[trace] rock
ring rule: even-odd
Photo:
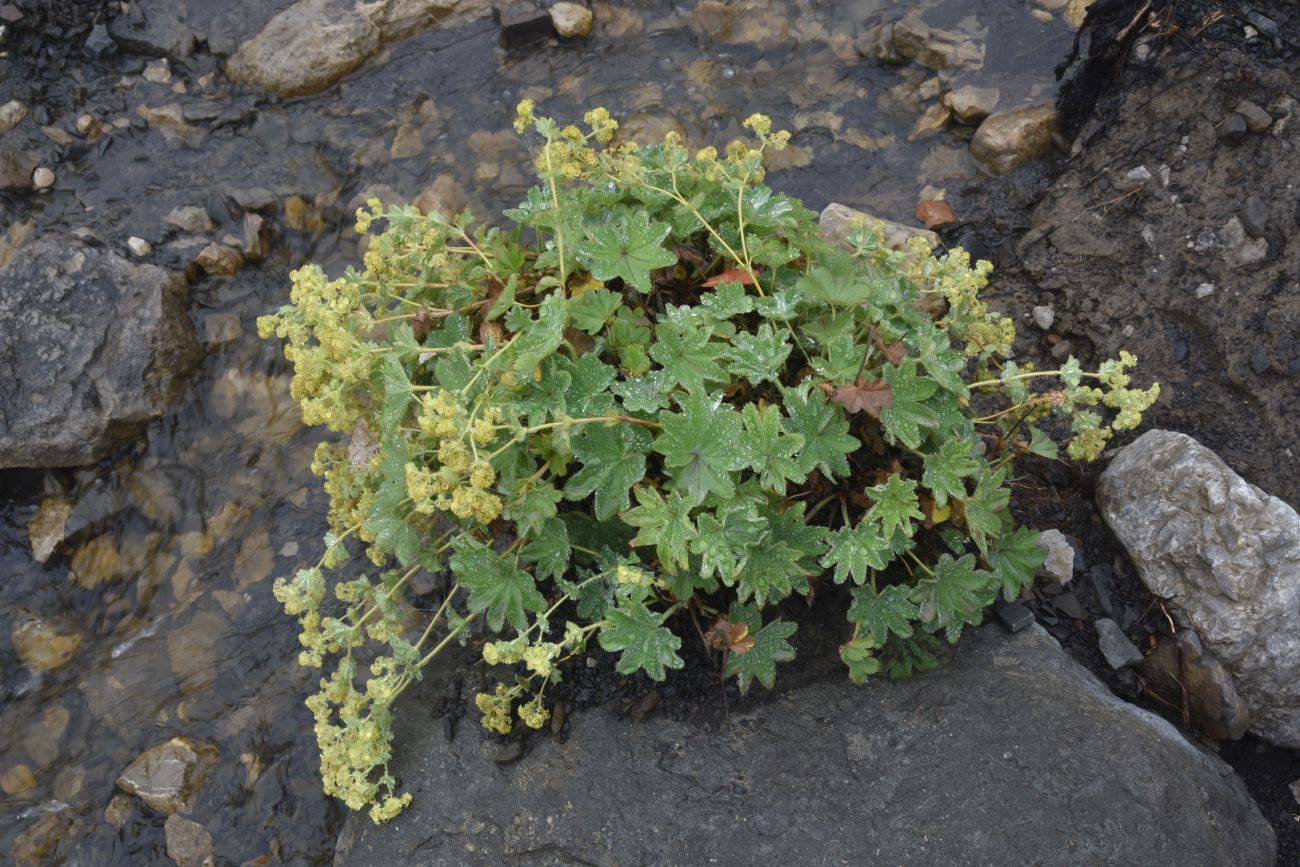
[[[1200,283],[1195,290],[1195,295],[1199,300],[1213,295],[1216,289],[1215,285],[1211,283]]]
[[[212,231],[216,225],[205,209],[200,206],[180,206],[171,210],[164,219],[166,223],[184,232],[199,233],[204,233]]]
[[[1000,596],[995,601],[993,607],[995,616],[1005,629],[1013,633],[1019,632],[1035,622],[1034,614],[1028,607],[1019,601],[1008,602]]]
[[[200,251],[196,258],[196,262],[208,274],[214,276],[230,276],[238,273],[245,265],[244,257],[240,250],[230,246],[213,243],[206,246]]]
[[[893,43],[898,54],[935,70],[962,69],[981,69],[984,62],[985,48],[962,34],[931,27],[922,20],[920,9],[911,9],[893,28]]]
[[[933,199],[919,202],[915,210],[916,215],[924,224],[927,229],[932,230],[951,225],[957,222],[957,218],[951,207],[945,201]]]
[[[9,768],[0,775],[0,789],[7,795],[14,797],[36,788],[37,780],[31,769],[24,765],[19,764]]]
[[[298,96],[322,91],[364,63],[380,47],[380,29],[374,17],[381,11],[381,4],[360,4],[347,0],[298,0],[294,4],[272,17],[256,36],[239,47],[226,63],[227,75],[236,82],[252,85],[282,96]]]
[[[529,0],[501,0],[493,6],[493,16],[500,29],[500,44],[507,49],[514,49],[537,41],[550,35],[553,26],[550,15]]]
[[[990,174],[999,175],[1006,174],[1028,161],[1046,156],[1053,151],[1052,134],[1060,129],[1060,118],[1053,104],[1045,104],[988,116],[979,126],[972,140],[970,148],[971,153]]]
[[[916,121],[908,137],[909,142],[923,140],[943,131],[946,127],[952,113],[946,105],[939,103],[929,107]]]
[[[1266,202],[1259,196],[1251,195],[1246,200],[1239,214],[1239,218],[1246,232],[1252,236],[1258,238],[1264,235],[1269,219],[1269,208]]]
[[[198,35],[173,12],[160,8],[163,4],[153,3],[145,16],[118,15],[109,22],[108,31],[117,44],[131,53],[180,60],[185,60],[193,54],[199,40]]]
[[[120,829],[129,821],[132,813],[132,802],[129,796],[118,794],[112,797],[104,812],[104,818],[106,822]]]
[[[1050,329],[1054,321],[1054,308],[1050,305],[1039,305],[1032,308],[1032,316],[1035,323],[1040,329],[1046,331]]]
[[[45,867],[50,864],[62,864],[72,844],[70,832],[73,826],[73,819],[63,814],[47,813],[41,816],[14,838],[10,853],[15,867]]]
[[[1289,787],[1296,801],[1297,805],[1300,805],[1300,779],[1289,784]]]
[[[971,85],[965,85],[943,94],[942,101],[963,124],[978,124],[994,110],[1000,98],[1000,91],[996,88],[982,88]]]
[[[153,249],[151,244],[144,239],[136,236],[133,236],[127,239],[127,247],[134,256],[142,258],[150,255]]]
[[[1246,120],[1242,115],[1235,113],[1230,115],[1221,122],[1217,128],[1216,133],[1219,142],[1230,147],[1236,147],[1245,141],[1249,128]]]
[[[68,147],[75,143],[76,139],[68,132],[60,127],[51,125],[47,125],[40,128],[41,133],[48,139],[61,147]]]
[[[24,609],[19,609],[10,634],[11,641],[20,661],[33,673],[42,674],[62,667],[71,661],[81,643],[81,635],[60,632],[49,622]]]
[[[1041,532],[1039,545],[1046,553],[1046,558],[1042,565],[1038,567],[1038,575],[1052,580],[1063,585],[1069,584],[1073,577],[1074,549],[1066,537],[1056,528]]]
[[[155,810],[168,815],[180,812],[188,812],[210,769],[215,766],[219,758],[216,748],[181,737],[176,737],[141,754],[117,777],[117,786],[127,793],[135,795]]]
[[[1268,241],[1264,238],[1248,239],[1245,225],[1239,217],[1233,215],[1215,235],[1215,239],[1221,250],[1220,255],[1228,265],[1234,268],[1244,268],[1260,263],[1268,256]]]
[[[549,11],[553,26],[558,35],[565,38],[580,38],[588,36],[592,28],[594,19],[591,10],[583,4],[571,2],[559,2],[552,6]]]
[[[0,150],[0,191],[20,192],[30,190],[33,184],[33,173],[37,165],[35,160],[25,152],[14,150]]]
[[[1250,713],[1247,706],[1240,698],[1231,675],[1222,663],[1206,652],[1195,631],[1184,629],[1173,639],[1163,636],[1152,653],[1142,661],[1141,672],[1147,683],[1147,688],[1169,706],[1176,709],[1186,706],[1191,724],[1211,738],[1233,740],[1239,739],[1250,726]]]
[[[535,738],[526,754],[505,768],[493,763],[501,745],[464,724],[449,744],[441,727],[427,723],[439,687],[426,675],[422,702],[399,713],[396,754],[391,770],[416,797],[404,815],[379,828],[362,813],[351,814],[337,843],[335,865],[368,867],[533,863],[654,864],[754,863],[773,860],[793,864],[1125,864],[1270,865],[1275,857],[1274,835],[1240,780],[1219,758],[1193,747],[1165,721],[1114,696],[1036,626],[1009,638],[994,626],[968,632],[955,653],[935,672],[897,683],[880,677],[857,689],[838,679],[797,686],[734,707],[719,731],[657,715],[651,724],[636,724],[603,707],[568,715],[568,739]]]
[[[177,103],[170,103],[162,106],[154,106],[142,105],[137,107],[137,115],[151,126],[174,130],[184,136],[193,136],[198,132],[196,128],[190,125],[186,119],[184,107]]]
[[[419,127],[412,124],[402,124],[397,131],[390,149],[390,159],[394,160],[411,158],[417,156],[422,152],[424,145]]]
[[[1242,100],[1236,107],[1234,113],[1244,119],[1250,132],[1258,134],[1267,132],[1273,123],[1273,117],[1264,109],[1258,105],[1248,100]]]
[[[117,46],[110,35],[104,22],[93,26],[84,44],[85,54],[94,59],[103,59],[117,53]]]
[[[467,195],[462,185],[450,175],[445,174],[439,176],[417,196],[413,203],[423,214],[437,213],[446,218],[454,217],[465,209],[467,202]]]
[[[11,100],[0,106],[0,133],[8,132],[17,126],[29,114],[26,106],[17,100]]]
[[[256,262],[264,259],[269,255],[270,249],[269,232],[267,228],[265,219],[259,214],[251,212],[246,212],[243,221],[244,242],[243,247],[243,254],[248,260]]]
[[[1137,665],[1143,661],[1143,654],[1135,644],[1127,637],[1118,623],[1108,618],[1099,618],[1093,623],[1097,633],[1099,648],[1111,667],[1116,670]]]
[[[937,247],[939,243],[938,235],[930,231],[880,219],[838,203],[831,203],[820,214],[819,223],[823,236],[834,243],[841,243],[851,231],[854,220],[863,219],[882,224],[886,246],[896,250],[905,250],[908,239],[912,237],[921,237],[933,247]]]
[[[490,11],[482,0],[387,0],[380,20],[381,40],[386,42],[405,38],[438,23],[448,24],[465,23],[483,17]]]
[[[142,77],[147,81],[164,84],[169,84],[172,80],[172,75],[169,62],[165,57],[156,61],[146,64]]]
[[[885,63],[900,65],[906,63],[908,59],[899,54],[894,43],[894,23],[884,23],[875,26],[859,35],[854,42],[854,47],[861,56],[879,60]]]
[[[1062,13],[1062,19],[1071,29],[1079,30],[1083,24],[1088,10],[1095,0],[1068,0]]]
[[[63,541],[65,537],[65,526],[68,518],[72,512],[73,504],[69,499],[54,496],[44,498],[40,503],[37,515],[26,525],[34,559],[39,563],[45,563]]]
[[[167,854],[179,867],[211,867],[213,860],[213,840],[211,835],[201,824],[174,814],[168,817],[164,824],[164,829]]]
[[[1252,732],[1283,747],[1300,748],[1300,618],[1282,613],[1300,611],[1300,515],[1286,503],[1245,482],[1211,451],[1184,434],[1153,429],[1120,451],[1098,481],[1097,498],[1102,516],[1124,546],[1146,585],[1157,596],[1175,600],[1218,659],[1229,669],[1252,715]]]
[[[162,414],[180,389],[182,380],[198,357],[183,282],[157,267],[132,263],[104,248],[93,248],[70,238],[48,235],[22,245],[0,272],[0,332],[9,336],[0,345],[0,369],[8,371],[0,380],[0,468],[80,465],[97,460],[140,425]]]
[[[1064,364],[1074,352],[1074,347],[1072,341],[1068,340],[1059,340],[1051,346],[1050,353],[1055,360]]]
[[[32,185],[35,190],[42,191],[51,188],[54,184],[56,180],[54,172],[46,167],[37,167],[33,173],[32,178]]]

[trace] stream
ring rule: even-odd
[[[290,270],[313,260],[335,275],[360,258],[351,213],[366,197],[492,216],[521,199],[530,185],[529,151],[510,129],[516,103],[526,96],[563,123],[600,104],[624,123],[624,136],[649,138],[677,128],[693,147],[726,144],[749,113],[762,110],[796,135],[767,181],[818,210],[834,200],[907,224],[926,185],[960,189],[979,180],[966,144],[973,129],[958,124],[920,141],[907,140],[918,117],[940,94],[936,73],[918,64],[888,65],[859,52],[872,25],[898,19],[910,5],[876,0],[594,3],[595,29],[585,40],[545,39],[507,50],[491,14],[468,14],[383,46],[343,80],[315,95],[284,99],[227,80],[223,58],[291,2],[253,0],[136,2],[119,4],[54,3],[71,23],[23,30],[38,4],[1,4],[0,103],[17,100],[30,112],[0,143],[38,156],[57,178],[47,192],[0,194],[7,236],[75,235],[127,256],[129,237],[153,248],[144,260],[190,276],[191,315],[206,354],[173,409],[93,467],[0,471],[0,850],[18,862],[105,866],[167,863],[163,815],[117,789],[117,777],[141,753],[180,735],[218,752],[188,815],[212,833],[217,864],[328,864],[345,809],[321,795],[310,716],[302,704],[317,674],[297,667],[297,627],[270,595],[271,581],[318,557],[327,499],[308,468],[318,433],[302,427],[279,346],[256,339],[255,318],[287,302]],[[1069,50],[1074,31],[1027,1],[944,0],[924,6],[926,23],[962,33],[986,51],[982,68],[942,72],[943,89],[966,84],[1000,89],[999,110],[1052,100],[1055,68]],[[174,14],[202,37],[192,57],[168,61],[101,43],[91,24],[142,9],[144,15]],[[201,247],[228,234],[242,239],[243,214],[261,212],[269,229],[268,255],[231,276],[208,277],[192,263]],[[20,660],[12,635],[33,618],[79,638],[68,663],[37,674]],[[45,563],[34,558],[27,526],[50,497],[73,505],[64,540]],[[209,231],[178,231],[165,218],[183,205],[203,207],[216,225]]]

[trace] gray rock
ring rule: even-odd
[[[17,192],[31,190],[33,183],[32,175],[37,165],[35,160],[25,152],[16,150],[0,150],[0,190]]]
[[[550,17],[545,10],[529,0],[498,0],[493,6],[493,16],[500,29],[500,40],[503,47],[509,49],[519,48],[545,38],[550,35],[553,25]]]
[[[964,85],[943,94],[942,101],[958,118],[962,122],[968,124],[977,124],[989,115],[995,108],[1000,98],[1000,91],[996,88],[983,88],[972,85]]]
[[[154,266],[135,264],[103,248],[93,248],[71,239],[47,235],[21,247],[0,274],[0,369],[10,372],[0,378],[0,468],[81,465],[102,458],[120,438],[165,411],[199,354],[189,319],[184,281]]]
[[[28,115],[28,108],[18,100],[11,100],[0,106],[0,133],[7,132],[17,126]]]
[[[1269,208],[1267,202],[1258,196],[1252,195],[1247,198],[1239,214],[1240,219],[1246,232],[1257,238],[1264,235],[1269,219]]]
[[[1194,630],[1184,629],[1173,639],[1166,636],[1161,638],[1154,651],[1143,660],[1141,672],[1147,683],[1148,690],[1158,696],[1167,706],[1178,709],[1186,708],[1189,721],[1200,731],[1212,738],[1223,740],[1237,740],[1246,732],[1250,723],[1250,710],[1241,699],[1231,675],[1219,660],[1207,652]]]
[[[252,85],[283,96],[305,95],[325,89],[365,62],[380,47],[380,28],[376,18],[380,15],[382,4],[357,4],[348,0],[299,0],[294,5],[274,16],[255,37],[242,45],[228,60],[226,70],[231,80]]]
[[[1065,654],[1040,627],[1007,638],[996,626],[970,632],[948,662],[931,674],[900,682],[874,681],[859,689],[842,680],[814,682],[734,708],[720,731],[660,717],[640,725],[603,709],[571,714],[567,741],[536,737],[529,752],[507,767],[494,764],[500,745],[465,723],[449,744],[440,725],[429,725],[429,705],[442,689],[428,676],[399,717],[394,773],[415,796],[406,813],[380,828],[362,814],[351,815],[336,846],[336,867],[533,864],[650,865],[727,863],[1008,865],[1161,864],[1266,867],[1276,857],[1274,835],[1236,775],[1221,760],[1190,745],[1165,721],[1116,697]]]
[[[1147,587],[1158,596],[1175,600],[1214,654],[1226,665],[1251,712],[1253,733],[1284,747],[1300,748],[1300,609],[1300,515],[1286,503],[1245,482],[1211,451],[1184,434],[1153,429],[1119,452],[1098,481],[1097,497],[1101,513],[1133,561]]]
[[[1038,575],[1054,580],[1063,585],[1068,584],[1073,578],[1074,549],[1066,537],[1056,528],[1041,532],[1039,545],[1046,553],[1046,559],[1038,569]]]
[[[1264,133],[1273,125],[1273,117],[1264,109],[1258,105],[1248,100],[1243,100],[1236,106],[1235,113],[1244,119],[1249,130],[1254,133]]]
[[[117,44],[129,51],[149,56],[165,57],[175,60],[185,60],[193,54],[198,40],[197,34],[172,11],[160,8],[164,4],[145,2],[142,16],[120,15],[109,22],[108,31]]]
[[[900,57],[909,59],[935,70],[958,69],[981,69],[984,63],[985,48],[962,33],[944,30],[930,26],[921,17],[923,13],[920,8],[913,8],[895,24],[892,31],[894,47]]]
[[[1217,126],[1216,133],[1219,142],[1230,147],[1236,147],[1246,140],[1249,128],[1246,120],[1241,114],[1233,113],[1226,118]]]
[[[924,238],[933,248],[939,245],[939,236],[931,231],[898,223],[873,216],[839,203],[830,203],[820,214],[819,225],[824,237],[835,243],[841,242],[850,233],[854,219],[863,218],[869,221],[882,223],[885,243],[890,249],[901,250],[906,248],[907,241],[914,236]]]
[[[167,855],[180,867],[202,867],[213,864],[213,840],[211,835],[201,824],[173,814],[164,822],[164,827]]]
[[[1041,329],[1045,331],[1050,329],[1054,321],[1054,310],[1052,306],[1048,305],[1039,305],[1032,308],[1032,314],[1035,324]]]
[[[1139,665],[1143,659],[1143,654],[1125,634],[1119,624],[1108,618],[1099,618],[1093,623],[1098,636],[1100,650],[1112,668],[1117,669]]]
[[[124,792],[135,795],[157,811],[169,815],[189,810],[208,773],[220,759],[215,747],[180,737],[176,737],[143,753],[126,767],[116,782]]]
[[[182,231],[198,233],[207,232],[215,228],[215,223],[204,208],[200,206],[178,206],[170,211],[164,218],[166,223]]]

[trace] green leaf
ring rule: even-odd
[[[667,223],[651,223],[646,213],[640,209],[625,212],[613,225],[588,228],[589,242],[578,254],[579,259],[596,278],[605,281],[618,278],[646,295],[652,290],[649,271],[677,264],[677,256],[662,245],[671,228]]]
[[[795,659],[795,650],[787,641],[797,630],[798,625],[778,619],[763,625],[757,606],[733,603],[728,614],[731,623],[745,623],[754,642],[745,653],[732,652],[727,655],[726,676],[736,675],[741,694],[746,693],[751,683],[756,680],[769,690],[775,685],[776,663],[789,661]]]
[[[628,423],[590,423],[582,426],[582,430],[573,440],[574,455],[583,463],[582,469],[569,478],[564,490],[565,498],[579,500],[595,492],[595,515],[602,520],[607,520],[629,505],[629,492],[645,475],[647,454],[651,446],[651,437],[644,427]]]
[[[753,598],[758,605],[780,601],[795,592],[807,592],[807,577],[819,573],[816,557],[824,553],[828,530],[822,526],[808,525],[804,519],[805,504],[801,502],[779,513],[764,508],[760,513],[768,522],[769,532],[751,551],[736,582],[737,596],[742,602]]]
[[[789,418],[786,423],[787,431],[804,437],[804,450],[798,460],[800,470],[806,473],[818,468],[829,477],[847,477],[850,470],[845,456],[856,451],[861,445],[858,439],[849,433],[849,426],[842,409],[836,404],[828,404],[825,395],[808,380],[796,388],[785,391],[784,402]]]
[[[969,554],[955,560],[948,554],[943,554],[934,566],[933,575],[919,580],[911,593],[911,599],[918,606],[920,621],[944,629],[949,642],[954,644],[965,625],[977,625],[981,622],[983,608],[991,602],[996,595],[992,574],[976,568],[974,556]]]
[[[911,622],[920,618],[920,611],[910,598],[912,590],[908,587],[892,584],[878,593],[868,586],[852,588],[853,601],[848,613],[848,619],[859,627],[860,631],[872,635],[879,646],[883,644],[890,632],[902,638],[909,638],[913,633]]]
[[[682,403],[682,413],[663,413],[660,417],[662,431],[654,443],[654,450],[664,456],[663,464],[673,477],[674,489],[684,491],[697,505],[711,492],[725,498],[733,496],[734,488],[730,473],[745,468],[749,458],[742,443],[742,417],[718,397],[710,397],[701,392],[694,392]]]
[[[928,323],[916,335],[917,360],[943,389],[962,397],[969,397],[969,388],[959,375],[965,369],[967,361],[963,354],[951,348],[947,335]]]
[[[1029,427],[1030,439],[1028,449],[1031,453],[1050,460],[1056,460],[1059,456],[1059,448],[1057,443],[1039,429],[1033,426]]]
[[[1002,536],[1005,511],[1009,503],[1010,491],[1004,485],[1008,471],[1006,466],[994,473],[988,473],[979,480],[975,490],[964,502],[965,520],[971,537],[981,552],[987,552],[989,540]]]
[[[441,354],[434,364],[434,375],[440,386],[449,391],[460,391],[472,380],[473,372],[468,357],[462,349],[458,348],[449,353]]]
[[[649,351],[650,357],[660,365],[672,385],[680,384],[688,390],[694,392],[702,391],[709,382],[728,382],[730,377],[720,363],[727,351],[724,344],[711,340],[712,330],[705,325],[684,320],[676,322],[661,320],[656,328],[655,341]]]
[[[868,568],[879,571],[884,569],[892,558],[892,552],[888,543],[874,523],[862,521],[855,527],[842,527],[828,537],[830,551],[820,559],[821,566],[829,568],[834,567],[834,582],[841,585],[847,577],[852,576],[854,583],[861,585],[866,580]]]
[[[642,668],[652,680],[661,681],[666,677],[666,668],[681,669],[685,662],[676,654],[681,645],[681,640],[663,625],[667,615],[654,614],[642,602],[626,601],[608,612],[608,617],[599,634],[599,643],[605,651],[622,653],[615,669],[620,673],[630,675]]]
[[[880,658],[889,677],[895,681],[931,671],[938,667],[938,659],[936,655],[939,645],[934,636],[925,632],[917,632],[908,639],[892,635],[880,652]]]
[[[554,518],[547,522],[542,531],[522,549],[520,556],[522,560],[536,564],[535,574],[539,577],[562,578],[567,570],[570,559],[571,550],[567,527],[563,521]]]
[[[749,466],[758,473],[759,484],[765,489],[782,496],[786,495],[787,481],[802,482],[807,478],[807,471],[801,468],[795,457],[804,450],[804,439],[800,434],[783,434],[783,418],[779,407],[772,405],[760,410],[754,403],[744,405],[742,416],[745,429],[743,443]]]
[[[629,412],[640,412],[654,414],[670,406],[670,394],[674,385],[663,371],[658,370],[635,378],[621,380],[612,386],[611,390],[622,399],[624,408]]]
[[[988,550],[986,559],[1007,601],[1013,601],[1019,598],[1023,588],[1032,584],[1037,569],[1046,559],[1046,551],[1039,546],[1040,533],[1026,528],[1020,528],[1016,532],[997,539]]]
[[[697,518],[698,534],[691,545],[691,551],[701,558],[701,575],[709,577],[715,574],[728,583],[733,583],[748,553],[748,548],[758,542],[768,530],[768,524],[759,514],[752,500],[739,498],[718,508],[714,514],[702,513]]]
[[[552,483],[546,480],[539,480],[530,483],[528,489],[505,504],[505,517],[514,522],[516,531],[520,536],[533,536],[540,532],[544,524],[557,516],[557,505],[562,496]]]
[[[835,306],[844,306],[860,304],[868,300],[873,293],[872,285],[859,275],[850,256],[837,253],[828,253],[822,257],[822,262],[809,268],[807,273],[795,283],[795,290],[806,298]]]
[[[381,369],[383,381],[383,400],[380,415],[380,438],[386,438],[394,435],[407,411],[412,393],[412,386],[396,353],[390,353],[384,357]]]
[[[567,309],[563,297],[557,293],[550,295],[541,303],[536,320],[532,321],[514,337],[509,352],[512,360],[511,369],[516,373],[528,375],[548,356],[558,349],[563,340],[563,331],[567,318]]]
[[[941,508],[946,505],[950,497],[954,499],[965,499],[967,495],[964,479],[976,474],[982,465],[971,453],[974,444],[971,440],[955,439],[944,441],[935,454],[925,456],[922,483],[931,493],[937,506]]]
[[[600,288],[588,291],[568,301],[569,316],[573,326],[593,336],[600,332],[621,304],[621,296],[607,289]]]
[[[696,529],[690,518],[692,503],[676,491],[671,492],[666,501],[656,489],[637,487],[636,494],[638,505],[621,514],[624,522],[639,529],[632,545],[655,545],[660,564],[664,571],[674,574],[679,567],[686,568],[689,564],[689,545],[696,535]]]
[[[718,285],[715,291],[702,294],[698,305],[714,319],[720,321],[727,320],[735,316],[750,312],[754,309],[754,298],[748,294],[741,283],[734,281],[727,281]]]
[[[754,385],[767,381],[779,384],[779,378],[792,348],[784,331],[778,332],[769,324],[763,323],[754,334],[742,332],[736,335],[727,354],[728,368],[733,375],[742,377]]]
[[[881,664],[874,654],[876,647],[867,636],[855,639],[840,646],[839,651],[841,659],[848,669],[849,677],[854,684],[860,686],[864,684],[869,677],[878,673],[881,668]]]
[[[865,519],[879,522],[883,536],[887,539],[893,536],[896,529],[909,538],[914,534],[913,520],[919,522],[925,519],[919,508],[919,500],[916,494],[916,481],[904,480],[895,472],[887,479],[886,483],[867,488],[866,493],[874,502]]]
[[[613,409],[613,398],[608,391],[619,375],[615,367],[601,362],[597,353],[593,352],[580,356],[576,361],[562,355],[557,357],[556,365],[570,375],[562,406],[569,415],[576,418],[605,416]]]
[[[542,612],[546,606],[545,598],[537,590],[532,576],[514,566],[512,557],[500,558],[494,551],[463,533],[455,539],[450,564],[453,572],[469,594],[468,607],[471,612],[485,612],[487,625],[496,632],[507,620],[516,630],[522,632],[527,628],[527,612]]]
[[[890,385],[894,403],[882,410],[880,420],[890,440],[898,440],[913,449],[919,449],[924,436],[922,430],[937,427],[939,419],[935,412],[923,402],[934,395],[938,387],[934,380],[918,377],[916,358],[907,358],[898,366],[884,365],[883,379]]]

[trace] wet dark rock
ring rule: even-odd
[[[1253,195],[1247,198],[1240,212],[1239,217],[1246,232],[1257,238],[1264,235],[1269,221],[1269,206],[1261,197]]]
[[[500,38],[502,46],[508,49],[518,48],[540,40],[550,35],[552,31],[552,21],[548,12],[527,0],[503,0],[493,6],[493,16],[500,29]]]
[[[1286,503],[1247,483],[1206,447],[1182,433],[1153,429],[1119,451],[1097,483],[1097,499],[1101,514],[1127,552],[1151,593],[1175,601],[1233,676],[1252,716],[1252,732],[1280,746],[1300,747],[1300,619],[1282,613],[1300,611],[1300,515]]]
[[[1209,737],[1224,740],[1236,740],[1244,734],[1250,725],[1250,711],[1238,693],[1231,674],[1222,663],[1206,651],[1199,637],[1191,630],[1181,630],[1176,638],[1162,637],[1154,651],[1142,661],[1141,672],[1149,689],[1168,706],[1176,710],[1186,706],[1192,724]]]
[[[1216,133],[1219,142],[1230,147],[1236,147],[1245,141],[1249,131],[1247,121],[1242,115],[1235,113],[1230,115],[1219,124]]]
[[[1023,630],[1034,622],[1034,613],[1021,602],[1008,602],[1000,596],[995,602],[993,607],[994,615],[1004,628],[1013,633]]]
[[[1108,618],[1099,618],[1093,623],[1097,633],[1099,648],[1110,666],[1116,670],[1137,665],[1143,661],[1143,654],[1135,644],[1127,637],[1118,623]]]
[[[604,707],[568,715],[569,739],[535,738],[527,755],[508,768],[495,765],[498,743],[466,727],[450,745],[420,707],[401,714],[393,772],[415,796],[408,810],[387,826],[375,827],[362,813],[350,816],[336,848],[335,865],[357,867],[376,865],[625,864],[752,863],[832,864],[873,862],[877,851],[899,864],[1183,864],[1256,867],[1274,862],[1274,835],[1237,777],[1219,758],[1194,748],[1165,721],[1112,695],[1038,627],[1008,638],[996,627],[972,631],[938,671],[906,681],[875,680],[858,689],[836,681],[801,686],[733,708],[721,730],[660,716],[651,724],[630,723]],[[421,701],[432,702],[439,693],[427,677]]]
[[[203,867],[206,863],[210,867],[213,854],[213,837],[202,824],[173,814],[164,822],[164,827],[167,855],[180,867]]]
[[[206,246],[197,254],[196,261],[206,273],[213,276],[231,276],[242,270],[245,264],[245,259],[240,250],[230,246],[212,243]]]
[[[117,52],[117,45],[111,37],[105,24],[101,23],[95,25],[91,30],[84,44],[84,49],[88,56],[95,59],[103,59]]]
[[[25,152],[16,150],[0,150],[0,190],[17,192],[30,190],[33,185],[33,173],[37,165],[36,161]]]
[[[0,380],[0,468],[80,465],[102,458],[121,437],[164,412],[198,355],[183,285],[162,269],[129,261],[109,251],[66,238],[47,236],[25,244],[0,273],[0,332],[9,336],[0,346],[0,368],[12,372]]]
[[[972,156],[990,173],[996,175],[1007,174],[1024,163],[1050,155],[1053,150],[1052,133],[1059,129],[1060,119],[1054,106],[1047,104],[989,115],[978,127],[970,147]]]
[[[922,10],[917,8],[909,11],[893,27],[892,33],[895,50],[901,57],[913,60],[934,70],[961,69],[979,69],[984,65],[985,47],[962,33],[944,30],[931,26],[922,19]]]
[[[161,3],[154,3],[148,11],[138,16],[122,15],[113,19],[108,26],[108,31],[117,44],[127,51],[148,56],[164,57],[174,60],[185,60],[193,54],[198,42],[198,35],[173,12],[163,8]]]
[[[1074,620],[1087,620],[1087,610],[1073,592],[1065,592],[1056,597],[1052,604],[1058,612]]]

